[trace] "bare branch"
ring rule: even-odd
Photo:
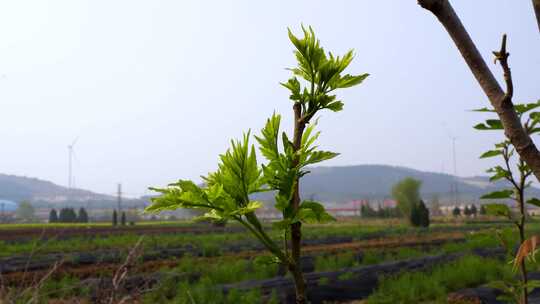
[[[505,93],[502,89],[479,52],[448,0],[418,0],[419,5],[433,13],[438,19],[447,31],[481,87],[500,118],[505,131],[505,135],[509,139],[519,155],[527,163],[534,173],[538,180],[540,180],[540,153],[529,136],[525,131],[511,101],[511,93],[513,93],[513,86],[508,87],[509,91]],[[508,79],[511,83],[511,77],[508,73]],[[506,53],[506,45],[504,45],[504,50]]]
[[[495,62],[499,61],[503,69],[504,80],[505,80],[507,90],[506,91],[504,99],[504,103],[509,102],[511,103],[513,95],[513,83],[510,69],[508,63],[508,58],[510,54],[507,52],[506,47],[507,38],[506,34],[503,34],[502,42],[500,51],[494,51],[493,53],[495,56]]]

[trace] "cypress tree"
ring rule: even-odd
[[[67,209],[65,208],[61,208],[59,215],[59,217],[58,221],[62,223],[68,222],[67,221]]]
[[[49,223],[57,223],[59,221],[57,211],[54,209],[53,208],[50,212],[49,217]]]
[[[460,208],[457,206],[456,205],[452,212],[455,217],[456,217],[460,216],[461,212]]]
[[[484,205],[481,205],[480,210],[480,215],[486,215],[487,213],[486,209],[485,209]]]
[[[469,216],[471,215],[471,212],[468,206],[466,206],[464,210],[464,215],[468,217]]]
[[[77,221],[77,215],[74,209],[73,208],[69,208],[68,210],[69,218],[69,222],[72,223],[76,223]]]
[[[476,217],[476,216],[478,212],[477,207],[473,204],[470,209],[470,214],[474,216],[472,217]]]
[[[88,215],[85,209],[86,208],[80,208],[79,211],[78,217],[77,221],[80,223],[88,223]]]
[[[420,227],[429,227],[430,223],[429,215],[429,211],[428,209],[422,200],[421,200],[418,207],[418,223]]]
[[[122,212],[121,217],[121,225],[124,226],[126,225],[126,216],[125,212]]]
[[[117,211],[115,210],[113,211],[112,220],[112,224],[113,226],[117,226],[118,224],[118,218]]]

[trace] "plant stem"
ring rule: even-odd
[[[296,291],[296,304],[303,304],[307,303],[306,284],[302,271],[301,264],[301,240],[302,236],[301,231],[301,222],[297,222],[291,225],[291,247],[292,263],[289,264],[289,269],[294,279]],[[306,122],[302,120],[302,111],[300,103],[295,103],[293,107],[294,113],[294,128],[293,145],[294,153],[301,149],[301,142],[306,123]],[[291,204],[292,208],[295,215],[299,210],[300,204],[299,181],[299,177],[296,176]],[[298,155],[294,161],[293,166],[298,166]]]
[[[520,184],[519,182],[517,201],[519,206],[520,214],[519,232],[520,236],[520,245],[525,241],[525,222],[526,216],[524,196],[524,192],[526,177],[525,173],[522,169],[524,164],[522,160],[520,160]],[[525,263],[525,259],[523,259],[520,264],[520,269],[522,280],[524,287],[522,291],[521,300],[521,304],[528,304],[528,290],[526,286],[528,282],[527,271]]]

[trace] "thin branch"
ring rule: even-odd
[[[499,61],[503,69],[504,80],[505,80],[507,90],[506,91],[504,99],[504,102],[511,102],[513,95],[513,83],[510,69],[508,63],[508,58],[510,54],[508,53],[506,48],[507,36],[506,34],[503,34],[502,40],[501,47],[500,51],[494,51],[493,53],[495,56],[495,62]]]
[[[510,167],[510,156],[508,150],[508,146],[505,146],[503,149],[503,154],[502,154],[505,164],[509,176],[505,176],[505,180],[506,178],[514,187],[514,188],[518,189],[519,187],[515,179],[514,178],[512,171]]]

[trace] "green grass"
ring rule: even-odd
[[[136,231],[128,232],[118,235],[111,235],[95,237],[85,237],[79,236],[60,239],[39,240],[38,239],[14,242],[0,242],[0,256],[9,256],[27,254],[38,249],[36,253],[89,251],[113,249],[126,250],[134,246],[140,236]],[[391,228],[378,223],[374,224],[370,222],[363,224],[359,222],[349,222],[339,223],[324,225],[306,225],[303,230],[303,239],[323,239],[333,237],[350,237],[354,240],[358,240],[375,237],[380,238],[403,235],[422,235],[436,232],[457,231],[466,231],[470,228],[466,225],[461,226],[442,224],[435,225],[429,229],[416,229],[400,224],[395,224]],[[143,249],[177,248],[188,244],[202,249],[206,256],[220,255],[224,247],[231,244],[258,244],[257,240],[247,232],[216,233],[195,234],[189,233],[175,233],[155,235],[146,235],[143,244]],[[281,232],[269,231],[270,235],[280,243]],[[74,225],[84,227],[83,224],[59,224],[60,226],[67,225]],[[179,223],[174,222],[174,225],[185,225]],[[162,225],[173,225],[172,223],[165,223]],[[17,226],[11,226],[13,230]]]
[[[513,275],[510,270],[510,267],[503,261],[491,259],[485,259],[475,256],[467,256],[457,261],[439,266],[428,272],[419,272],[405,273],[395,276],[383,278],[379,287],[368,299],[369,304],[412,303],[420,303],[426,301],[441,303],[445,303],[447,295],[449,292],[458,290],[464,288],[476,286],[494,280],[500,280],[504,278],[509,278]]]
[[[179,259],[179,265],[173,269],[164,269],[162,271],[188,275],[192,277],[180,281],[166,280],[156,289],[144,296],[145,303],[260,303],[260,296],[257,290],[246,292],[234,291],[225,296],[214,288],[218,285],[274,277],[277,272],[277,265],[255,265],[251,259],[234,258],[225,256],[214,259],[205,259],[186,257]],[[417,303],[417,301],[438,301],[444,298],[448,291],[485,282],[496,275],[505,274],[504,262],[488,260],[484,263],[475,257],[469,257],[453,264],[441,266],[429,273],[412,273],[383,278],[383,283],[370,299],[370,303]],[[356,258],[357,250],[317,256],[315,262],[316,271],[329,271],[363,265],[414,258],[428,255],[469,251],[476,248],[498,247],[499,243],[493,232],[484,230],[481,232],[467,233],[466,242],[452,242],[426,250],[419,248],[405,248],[366,250],[361,261]],[[37,253],[52,252],[88,251],[107,249],[127,249],[138,240],[139,235],[132,233],[92,238],[78,237],[61,240],[22,242],[10,244],[0,243],[0,255],[5,256],[30,252],[34,246],[39,246]],[[358,225],[358,223],[336,223],[329,225],[318,225],[306,226],[304,238],[325,238],[333,236],[349,236],[356,240],[375,236],[380,237],[427,234],[437,232],[467,230],[467,225],[460,226],[440,224],[428,229],[414,229],[399,224],[387,229],[384,225]],[[235,233],[179,234],[146,235],[143,243],[144,249],[178,247],[189,244],[202,249],[204,256],[218,256],[222,254],[224,245],[234,243],[243,244],[257,241],[246,232]],[[68,279],[48,282],[47,289],[51,291],[51,296],[70,297],[70,286],[75,285],[76,279]],[[504,228],[505,238],[516,240],[515,229]],[[530,228],[529,233],[540,230],[540,224],[534,223]],[[272,231],[272,236],[278,240],[278,235]],[[345,274],[341,279],[347,279],[349,274]],[[75,293],[85,294],[84,289]]]
[[[416,247],[406,247],[386,249],[371,249],[363,251],[363,255],[362,259],[357,258],[358,250],[347,251],[329,255],[325,254],[317,256],[315,260],[315,271],[328,271],[364,265],[371,265],[386,262],[403,260],[422,257],[430,255],[447,254],[461,252],[468,252],[474,249],[481,248],[493,248],[499,246],[499,241],[490,233],[477,233],[467,235],[465,242],[452,242],[441,245],[443,246],[434,247],[428,250]],[[515,237],[512,230],[507,228],[503,233],[507,239],[511,239]]]
[[[0,231],[4,230],[15,229],[37,229],[60,228],[90,228],[95,227],[99,228],[106,227],[110,228],[112,226],[110,222],[92,222],[90,223],[20,223],[0,224]],[[147,227],[149,226],[166,227],[188,227],[194,225],[192,221],[185,220],[187,221],[144,221],[138,222],[133,226],[128,225],[121,227],[124,228],[134,229],[141,226]]]
[[[220,259],[211,263],[201,263],[200,259],[183,258],[178,266],[171,271],[182,274],[198,274],[202,275],[198,279],[189,281],[185,280],[178,284],[173,280],[169,280],[161,283],[157,289],[149,293],[144,296],[144,303],[183,303],[187,304],[198,303],[213,303],[220,304],[237,303],[241,304],[256,303],[260,303],[260,295],[258,291],[254,290],[247,292],[234,291],[226,295],[216,288],[217,285],[237,282],[248,280],[257,280],[274,277],[277,273],[277,265],[273,264],[267,265],[256,264],[250,260],[227,258]]]

